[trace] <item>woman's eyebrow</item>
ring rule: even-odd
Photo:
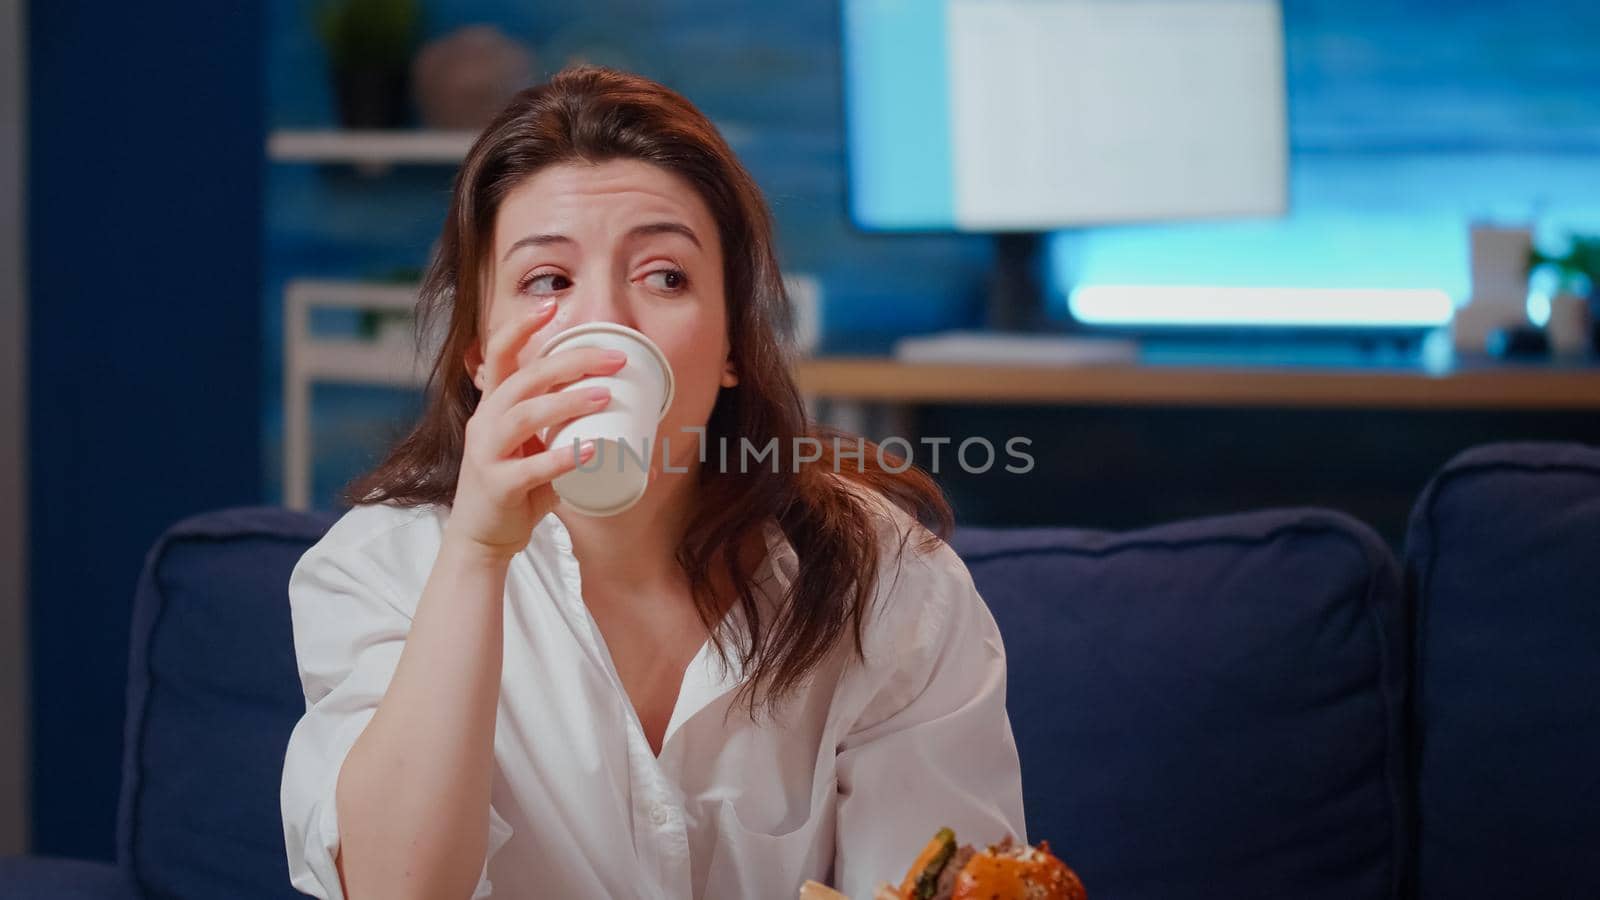
[[[679,234],[687,238],[698,248],[703,250],[703,246],[691,228],[680,223],[668,221],[661,221],[634,226],[626,234],[625,239],[668,233]],[[502,259],[502,263],[518,250],[530,246],[546,246],[559,243],[576,244],[572,237],[560,234],[548,233],[529,235],[518,240],[510,246]]]
[[[631,228],[626,237],[631,239],[636,237],[670,233],[682,235],[692,242],[699,250],[704,248],[691,228],[681,223],[668,221],[651,223],[643,224]]]
[[[572,238],[559,234],[536,234],[521,238],[512,244],[502,258],[502,262],[509,260],[510,256],[520,249],[532,246],[545,246],[558,243],[577,244]]]

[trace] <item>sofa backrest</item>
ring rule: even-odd
[[[1046,839],[1083,874],[1096,900],[1233,896],[1390,897],[1413,877],[1419,897],[1600,895],[1600,512],[1600,448],[1543,444],[1486,446],[1463,454],[1443,469],[1420,498],[1412,517],[1405,570],[1411,604],[1403,603],[1395,563],[1371,529],[1340,514],[1316,510],[1261,511],[1116,534],[1068,529],[959,530],[954,540],[1002,628],[1010,662],[1009,704],[1023,763],[1030,839]],[[198,515],[171,528],[149,554],[134,605],[118,858],[152,897],[298,897],[287,884],[277,781],[289,732],[303,711],[286,598],[288,573],[335,516],[270,508],[235,508]]]
[[[1226,896],[1393,897],[1405,853],[1400,724],[1405,648],[1396,563],[1369,529],[1339,513],[1289,509],[1197,520],[1122,535],[1066,529],[961,530],[954,540],[1003,630],[1010,663],[1009,703],[1022,757],[1030,837],[1048,839],[1082,873],[1097,900]],[[287,886],[277,780],[288,735],[303,710],[286,596],[291,568],[335,517],[273,508],[237,508],[204,514],[175,525],[150,552],[134,608],[119,858],[150,895],[179,898],[299,896]]]
[[[279,806],[279,785],[286,740],[305,707],[294,654],[287,596],[288,577],[297,559],[332,525],[332,515],[299,513],[277,508],[237,508],[202,514],[174,525],[149,552],[133,610],[123,776],[117,840],[119,862],[149,896],[168,898],[299,898],[289,884]]]
[[[1418,895],[1423,898],[1488,897],[1600,897],[1600,447],[1546,443],[1483,445],[1454,458],[1432,481],[1414,508],[1407,541],[1406,575],[1415,601],[1415,776],[1418,816]]]
[[[955,543],[1003,631],[1008,658],[1008,706],[1022,761],[1029,840],[1044,839],[1082,875],[1091,898],[1106,900],[1242,897],[1371,898],[1399,897],[1409,863],[1403,728],[1407,647],[1399,565],[1372,529],[1339,513],[1311,509],[1257,511],[1121,533],[1057,529],[959,532]]]

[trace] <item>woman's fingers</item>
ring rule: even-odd
[[[555,308],[555,301],[545,301],[529,313],[504,324],[490,336],[485,349],[483,394],[489,394],[511,374],[517,370],[517,356],[529,336],[549,321],[553,315]]]
[[[566,385],[588,375],[608,375],[620,370],[626,361],[625,356],[614,356],[616,352],[593,347],[580,347],[561,350],[533,361],[507,376],[492,393],[480,400],[479,408],[486,416],[497,418],[512,406],[521,401]]]
[[[542,430],[603,409],[610,401],[610,390],[603,387],[590,387],[542,394],[516,403],[499,418],[499,430],[494,443],[497,454],[503,458],[513,455]]]
[[[591,441],[586,441],[578,447],[576,453],[571,446],[548,449],[508,464],[513,481],[522,489],[529,490],[543,485],[589,460],[594,454],[595,444]]]

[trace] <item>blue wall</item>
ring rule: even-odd
[[[260,166],[263,112],[260,7],[247,1],[222,7],[200,0],[133,5],[47,0],[27,9],[29,140],[28,254],[30,463],[33,849],[40,854],[111,858],[120,766],[130,603],[145,552],[165,527],[195,511],[260,500]]]

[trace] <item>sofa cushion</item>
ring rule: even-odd
[[[1406,555],[1407,578],[1415,599],[1415,714],[1419,895],[1428,899],[1479,896],[1600,897],[1600,555],[1600,448],[1569,444],[1499,444],[1475,448],[1451,460],[1431,482],[1412,513]]]
[[[21,857],[17,858],[0,858],[0,897],[24,900],[139,900],[139,894],[123,868],[103,862],[43,857]]]
[[[1021,758],[1029,839],[1046,841],[1080,873],[1095,900],[1243,897],[1374,898],[1399,896],[1406,866],[1407,841],[1402,724],[1406,646],[1398,563],[1368,527],[1330,510],[1291,509],[1194,520],[1124,534],[1067,529],[961,530],[953,540],[1002,629],[1008,657],[1008,704]]]
[[[172,527],[149,552],[133,609],[123,782],[118,827],[118,859],[150,896],[190,898],[299,896],[289,885],[278,798],[284,752],[291,729],[304,710],[292,640],[286,583],[296,561],[331,525],[334,515],[301,513],[275,508],[235,508],[195,516]]]

